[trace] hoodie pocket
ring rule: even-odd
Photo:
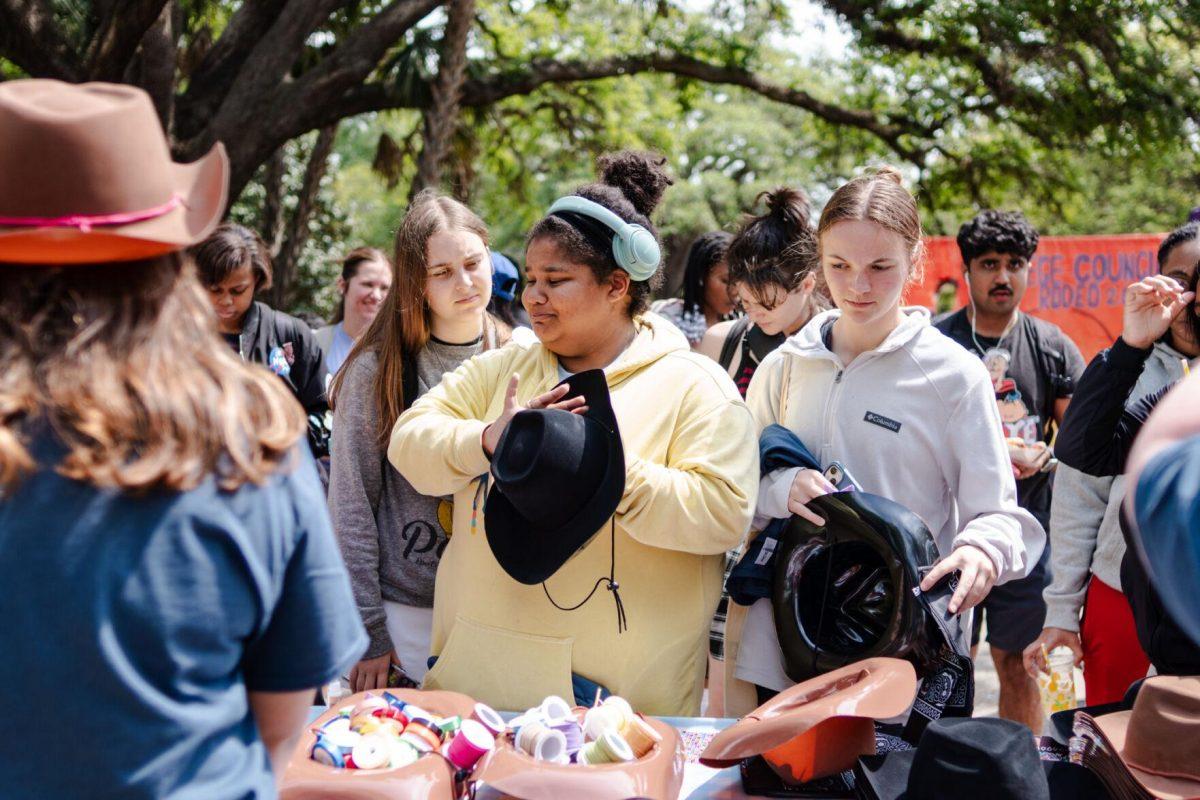
[[[573,697],[571,674],[572,666],[572,639],[534,635],[491,626],[457,616],[445,645],[424,681],[423,689],[443,689],[461,692],[498,709],[520,711],[540,704],[545,697],[552,694],[568,699]]]

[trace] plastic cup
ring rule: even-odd
[[[1048,715],[1061,711],[1074,709],[1078,706],[1074,681],[1074,655],[1070,648],[1060,646],[1049,652],[1047,657],[1048,671],[1039,673],[1037,681],[1044,711]]]

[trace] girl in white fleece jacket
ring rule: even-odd
[[[893,169],[885,168],[874,175],[857,178],[839,189],[824,209],[817,229],[821,270],[837,309],[817,316],[762,363],[749,388],[747,400],[760,430],[777,422],[797,434],[823,465],[839,460],[864,490],[895,500],[918,514],[932,531],[942,558],[922,582],[926,590],[951,571],[962,571],[949,610],[964,612],[980,602],[995,584],[1025,575],[1041,554],[1046,535],[1035,519],[1017,505],[1015,484],[989,377],[981,362],[930,326],[927,310],[902,308],[901,293],[914,275],[920,252],[920,224],[915,202]],[[737,678],[777,692],[793,684],[784,671],[770,600],[760,600],[749,611],[735,655]],[[836,489],[816,470],[788,469],[765,475],[760,486],[755,527],[795,513],[817,524],[825,523],[805,503]]]

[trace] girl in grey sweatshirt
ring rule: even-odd
[[[387,687],[390,673],[398,670],[418,684],[426,672],[432,621],[433,586],[440,557],[452,533],[452,501],[420,494],[386,461],[387,438],[399,413],[470,357],[507,341],[509,331],[485,312],[491,293],[491,270],[486,227],[474,213],[456,200],[426,192],[413,201],[398,233],[393,287],[376,318],[349,355],[333,384],[334,424],[329,495],[330,513],[371,645],[348,677],[354,692]]]

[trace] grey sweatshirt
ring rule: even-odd
[[[1089,578],[1093,575],[1110,587],[1120,589],[1120,564],[1126,548],[1119,524],[1120,507],[1125,494],[1125,477],[1093,477],[1060,463],[1056,471],[1050,521],[1052,583],[1043,592],[1047,608],[1045,626],[1078,632]],[[1181,354],[1161,341],[1155,345],[1129,399],[1134,401],[1182,377]]]
[[[424,608],[432,607],[434,581],[440,557],[447,543],[453,516],[451,500],[420,495],[386,460],[386,446],[377,445],[378,413],[372,390],[377,368],[376,354],[366,352],[349,366],[334,411],[330,482],[328,496],[331,518],[371,643],[363,658],[375,658],[392,650],[383,604],[384,600]],[[442,376],[484,349],[482,341],[467,345],[451,345],[432,340],[417,356],[419,397],[438,383]]]

